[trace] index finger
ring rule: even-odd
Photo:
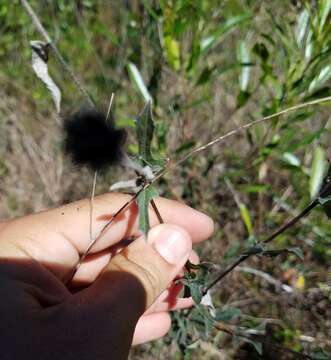
[[[76,264],[80,256],[90,243],[90,207],[89,200],[85,199],[57,208],[11,221],[1,232],[1,236],[8,241],[13,242],[26,252],[30,257],[45,264],[55,273],[59,267],[70,269]],[[210,236],[213,230],[213,222],[208,216],[188,206],[173,200],[162,198],[156,198],[155,202],[162,217],[166,223],[175,224],[184,228],[190,235],[194,242],[202,241]],[[125,238],[138,235],[138,213],[136,205],[133,203],[122,212],[102,234],[92,249],[91,253],[101,251],[115,244]],[[131,196],[118,193],[111,193],[98,196],[94,199],[92,229],[92,238],[97,237],[116,211],[132,198]],[[150,222],[152,226],[158,223],[157,217],[152,209],[150,209]]]

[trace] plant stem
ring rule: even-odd
[[[248,254],[245,254],[247,255],[241,255],[231,264],[223,271],[209,284],[202,290],[202,295],[205,296],[209,290],[213,287],[220,281],[236,267],[246,260],[252,255]]]
[[[93,178],[92,190],[90,200],[90,237],[90,242],[94,241],[93,240],[93,233],[92,229],[93,223],[93,217],[94,201],[96,185],[97,177],[97,171],[95,171]]]
[[[151,204],[154,211],[157,217],[160,224],[163,224],[164,222],[164,221],[158,209],[154,200],[155,199],[151,199]]]
[[[90,243],[81,256],[79,260],[73,269],[70,273],[65,283],[66,284],[70,283],[74,276],[94,245],[104,233],[107,229],[121,213],[129,207],[135,200],[138,196],[145,188],[146,187],[143,187],[133,195],[131,199],[124,204],[121,208],[119,208],[111,218],[104,226],[94,240],[90,242]]]
[[[208,148],[243,130],[247,129],[255,125],[259,124],[263,122],[288,113],[300,109],[313,105],[319,104],[323,102],[331,101],[331,96],[321,98],[310,101],[293,106],[272,114],[255,120],[249,123],[240,126],[234,129],[199,147],[195,149],[187,154],[181,159],[177,161],[173,166],[176,167],[187,160],[187,159]]]
[[[265,239],[262,243],[268,243],[275,239],[276,237],[294,225],[301,219],[307,215],[313,209],[319,204],[317,200],[314,200],[300,213],[282,226],[275,232]]]
[[[262,245],[270,242],[276,238],[279,235],[297,223],[301,219],[307,215],[313,209],[319,204],[317,199],[309,204],[302,212],[293,218],[282,226],[263,241],[262,240]],[[251,252],[249,250],[241,255],[231,264],[224,270],[209,284],[201,291],[203,296],[213,287],[226,276],[235,268],[243,262],[250,258],[257,253]]]

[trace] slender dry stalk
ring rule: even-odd
[[[81,265],[93,247],[99,239],[105,232],[108,228],[122,212],[126,210],[136,199],[138,196],[146,187],[143,187],[132,196],[133,197],[120,207],[113,215],[110,220],[106,223],[99,233],[90,243],[82,255],[72,271],[70,273],[67,278],[65,282],[67,284],[69,284],[75,275]]]
[[[151,204],[154,211],[157,217],[160,224],[164,223],[164,221],[157,206],[156,205],[155,201],[153,200],[155,199],[151,199]]]
[[[303,103],[290,107],[273,114],[255,120],[234,129],[197,148],[193,150],[177,161],[173,162],[169,161],[167,162],[168,166],[158,172],[154,178],[148,186],[153,184],[166,174],[167,172],[175,170],[176,168],[190,158],[211,147],[236,134],[241,131],[245,130],[253,126],[264,122],[269,120],[303,108],[331,101],[331,96],[328,96]]]
[[[95,171],[94,174],[93,179],[92,190],[90,200],[90,222],[89,226],[90,230],[90,242],[94,241],[93,240],[93,228],[92,230],[93,222],[93,215],[94,201],[96,185],[97,177],[97,171]]]
[[[184,162],[189,158],[201,152],[235,134],[243,130],[245,130],[253,126],[277,117],[312,105],[316,105],[325,102],[331,101],[331,96],[321,98],[310,101],[296,105],[264,117],[258,119],[251,122],[238,127],[230,131],[225,134],[220,136],[209,142],[193,150],[186,155],[181,159],[177,161],[174,165],[176,167]]]
[[[108,108],[106,116],[106,121],[108,120],[110,113],[113,102],[114,97],[114,93],[112,93],[110,99]]]

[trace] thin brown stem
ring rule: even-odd
[[[205,150],[214,145],[239,132],[247,129],[255,125],[259,124],[263,122],[294,111],[300,109],[313,105],[319,104],[325,102],[331,101],[331,96],[317,99],[296,105],[285,109],[267,116],[260,118],[231,130],[223,135],[222,135],[207,143],[193,150],[187,154],[181,159],[177,161],[173,166],[176,167],[187,160],[189,158],[204,150]]]
[[[151,204],[154,211],[157,217],[160,224],[163,224],[164,222],[164,221],[158,209],[158,207],[157,207],[155,202],[154,199],[151,199]]]
[[[204,295],[213,287],[232,271],[240,264],[248,259],[252,256],[257,254],[261,252],[248,251],[241,255],[235,260],[212,281],[202,290],[202,295]],[[314,200],[299,214],[286,223],[264,240],[260,244],[265,244],[270,242],[276,238],[279,235],[297,223],[301,219],[310,213],[310,211],[318,205],[318,201]]]
[[[110,114],[111,109],[113,102],[114,97],[114,93],[112,93],[110,99],[108,108],[106,116],[106,123],[108,119]]]
[[[275,239],[276,237],[294,225],[301,219],[303,218],[310,213],[311,209],[312,210],[319,204],[317,200],[314,200],[301,212],[296,216],[279,228],[279,229],[264,240],[263,243],[268,243]]]
[[[93,224],[93,217],[94,201],[96,185],[97,177],[97,171],[95,171],[93,178],[92,190],[91,194],[90,203],[90,222],[89,226],[90,230],[90,242],[94,241],[93,240],[93,228],[92,230]]]
[[[141,192],[146,188],[142,187],[138,192],[134,194],[130,200],[125,203],[122,207],[117,210],[111,218],[104,226],[94,240],[90,242],[90,243],[81,256],[79,260],[76,264],[74,268],[70,273],[66,281],[65,282],[66,284],[70,283],[73,278],[77,272],[84,260],[90,252],[93,247],[100,238],[108,228],[122,212],[128,208],[136,199]]]
[[[184,162],[191,157],[196,155],[202,151],[208,149],[214,145],[219,143],[231,136],[236,134],[241,131],[263,122],[299,109],[305,108],[309,106],[317,105],[321,103],[331,101],[331,96],[326,97],[317,99],[290,107],[273,114],[266,116],[243,125],[230,131],[203,145],[195,149],[187,154],[182,158],[175,162],[174,163],[168,162],[169,166],[159,171],[155,176],[153,180],[149,183],[147,187],[151,185],[157,181],[162,177],[168,172],[173,171],[180,165]]]

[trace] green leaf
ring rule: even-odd
[[[251,339],[249,339],[246,337],[241,337],[241,339],[247,343],[251,344],[255,349],[259,355],[263,355],[262,346],[261,342],[256,341]]]
[[[175,70],[179,70],[180,66],[180,49],[178,41],[169,35],[166,35],[164,39],[164,44],[169,65]]]
[[[253,193],[266,192],[268,189],[269,188],[268,185],[260,184],[252,184],[248,185],[244,185],[240,186],[240,192]]]
[[[268,60],[269,56],[269,52],[265,44],[263,43],[256,43],[253,48],[253,53],[257,55],[263,61],[261,62],[265,62]]]
[[[327,163],[324,151],[321,147],[317,146],[314,152],[314,153],[311,170],[310,175],[310,195],[311,199],[315,198],[317,195],[323,182],[324,176],[326,172],[327,168]]]
[[[243,91],[241,90],[238,95],[237,98],[237,107],[239,108],[245,105],[251,96],[252,95],[251,93],[247,91]]]
[[[148,3],[148,0],[142,0],[145,7],[150,15],[155,21],[159,21],[159,19],[158,15],[154,10],[152,6]]]
[[[322,205],[322,206],[326,204],[331,202],[331,196],[327,197],[320,197],[317,199],[320,205]]]
[[[310,355],[313,360],[331,360],[331,353],[327,353],[326,350],[322,349],[315,349],[313,354]]]
[[[228,33],[235,28],[240,25],[241,25],[246,22],[251,18],[251,14],[242,14],[230,18],[223,24],[213,33],[209,36],[201,40],[200,45],[201,53],[204,53],[211,49],[222,36]]]
[[[302,48],[304,48],[305,39],[307,30],[309,26],[309,13],[307,9],[303,9],[303,10],[299,15],[297,20],[297,24],[295,32],[295,37],[298,45]]]
[[[152,114],[151,103],[152,102],[148,101],[141,113],[139,115],[136,121],[136,127],[139,150],[139,155],[141,159],[145,164],[149,164],[153,159],[151,152],[151,144],[153,137],[155,126],[154,128],[154,123]]]
[[[309,86],[308,91],[310,93],[314,91],[315,89],[320,87],[327,81],[331,78],[331,66],[330,64],[321,69],[317,76],[313,79]]]
[[[179,154],[183,152],[183,151],[187,151],[191,149],[196,145],[196,141],[190,140],[188,141],[187,141],[179,145],[179,147],[175,150],[175,154]]]
[[[303,261],[304,259],[304,255],[302,249],[298,247],[291,247],[293,248],[288,248],[287,250],[295,255]]]
[[[320,29],[319,27],[320,32],[321,32],[331,11],[331,1],[329,0],[320,0],[319,3],[320,24]]]
[[[261,255],[266,256],[273,258],[278,256],[284,253],[292,253],[302,260],[304,260],[304,256],[302,251],[301,248],[297,247],[290,247],[286,248],[270,250],[264,250]]]
[[[199,76],[197,81],[196,82],[196,86],[202,85],[208,82],[211,76],[215,70],[217,68],[213,67],[206,66],[203,70]]]
[[[202,293],[201,288],[202,290],[202,285],[196,282],[191,282],[188,284],[189,290],[190,288],[190,293],[192,298],[195,303],[196,304],[200,304],[200,303],[202,299]]]
[[[295,167],[299,167],[301,166],[301,162],[299,158],[292,153],[288,152],[285,152],[282,157],[283,161],[284,161],[288,164]]]
[[[149,186],[140,193],[137,198],[137,202],[139,214],[139,228],[143,233],[146,237],[148,232],[150,228],[149,217],[149,204],[152,198],[159,196],[157,191],[153,186]]]
[[[322,206],[325,213],[330,220],[331,218],[331,196],[327,196],[329,197],[320,197],[317,199],[320,205]]]
[[[246,92],[248,87],[250,74],[250,63],[249,65],[250,59],[249,52],[247,48],[246,43],[245,41],[241,41],[238,46],[237,51],[237,57],[242,67],[242,70],[239,78],[241,91]]]
[[[240,202],[239,206],[242,219],[246,227],[248,234],[251,235],[253,234],[253,229],[251,221],[248,210],[245,204],[241,203]]]
[[[310,144],[315,140],[320,138],[323,133],[327,131],[325,128],[322,128],[307,134],[307,135],[304,136],[302,140],[295,142],[292,144],[288,146],[288,151],[292,152],[294,151]]]
[[[241,310],[238,308],[226,308],[228,309],[218,311],[216,314],[215,319],[217,321],[228,322],[235,318],[237,318],[241,316]]]
[[[265,252],[265,244],[263,243],[257,243],[257,244],[253,246],[246,250],[244,254],[242,255],[253,255],[264,254]]]
[[[145,84],[141,74],[135,64],[129,62],[127,66],[128,71],[130,79],[135,85],[140,93],[143,97],[146,102],[151,102],[152,98]]]

